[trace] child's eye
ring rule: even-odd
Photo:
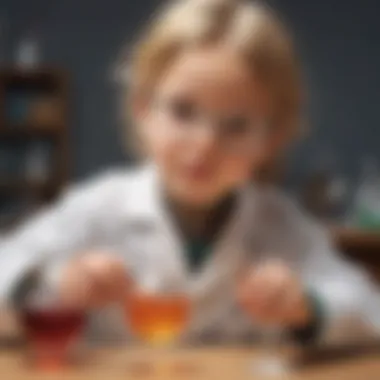
[[[196,108],[194,104],[190,101],[184,100],[175,100],[170,102],[169,107],[169,108],[171,115],[179,121],[186,122],[194,120],[196,116]]]

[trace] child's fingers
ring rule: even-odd
[[[239,298],[244,308],[257,320],[262,323],[283,323],[285,324],[293,320],[300,307],[300,300],[301,296],[300,287],[296,280],[288,268],[280,264],[276,265],[268,263],[259,267],[249,275],[241,286]]]
[[[115,301],[125,296],[129,286],[129,280],[126,268],[123,262],[118,258],[101,255],[90,257],[84,264],[84,269],[90,278],[93,285],[93,289],[98,293],[98,299],[103,298],[105,302],[110,302]]]
[[[119,292],[124,291],[127,284],[127,277],[126,270],[123,264],[120,260],[112,258],[99,256],[95,256],[90,258],[82,263],[84,270],[91,279],[96,288],[107,296],[112,298],[114,296]]]
[[[300,286],[299,288],[293,290],[293,292],[289,292],[283,307],[283,317],[286,322],[290,325],[299,326],[307,324],[310,318],[310,309],[306,298]]]
[[[261,317],[265,319],[270,323],[274,323],[286,326],[299,326],[308,322],[308,309],[305,303],[305,299],[299,287],[294,283],[290,283],[277,292],[277,298],[273,298],[270,303],[268,302],[267,307],[262,307],[261,311],[259,312]]]
[[[106,304],[120,299],[125,296],[129,283],[125,267],[120,259],[104,254],[97,253],[95,254],[88,254],[70,263],[64,272],[61,287],[63,299],[69,302],[83,305],[86,307],[100,307]]]
[[[268,291],[266,292],[265,299],[264,297],[260,299],[260,309],[262,309],[263,313],[269,315],[279,315],[283,311],[284,305],[287,301],[288,293],[287,282],[283,281],[278,283],[268,284]]]
[[[283,267],[267,265],[264,265],[257,268],[257,270],[251,273],[251,276],[247,279],[246,286],[247,292],[250,292],[249,297],[259,303],[263,307],[268,308],[280,298],[283,291],[288,285],[291,278],[288,271]]]
[[[84,270],[79,263],[70,263],[68,267],[65,270],[61,281],[60,290],[60,295],[62,302],[76,307],[88,307],[94,297],[94,293],[93,284],[91,278]]]
[[[270,324],[275,323],[280,323],[284,321],[287,313],[287,308],[284,306],[288,304],[288,296],[289,298],[288,290],[285,286],[281,286],[278,284],[272,287],[271,292],[269,293],[267,298],[261,300],[254,305],[256,315],[260,321],[266,323]]]

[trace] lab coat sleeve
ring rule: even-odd
[[[334,249],[328,232],[316,223],[300,215],[298,219],[298,230],[302,232],[305,250],[301,253],[301,275],[305,284],[319,299],[323,307],[323,315],[319,343],[324,344],[342,344],[360,341],[380,336],[380,295],[379,290],[366,271],[350,262]]]
[[[62,198],[58,203],[36,215],[1,241],[0,246],[0,266],[1,270],[0,281],[0,305],[7,305],[13,303],[12,297],[17,287],[29,272],[37,268],[46,260],[52,263],[56,261],[57,265],[68,259],[70,255],[85,248],[91,240],[92,224],[97,217],[102,199],[107,191],[109,181],[103,178],[90,181],[83,185],[72,188]]]

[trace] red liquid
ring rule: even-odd
[[[84,314],[78,311],[59,309],[25,309],[22,315],[22,321],[24,329],[30,345],[38,361],[37,365],[40,367],[60,366],[64,359],[66,348],[81,334],[85,321]]]

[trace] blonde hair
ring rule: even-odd
[[[219,43],[226,43],[237,48],[246,59],[249,65],[264,83],[272,100],[273,110],[270,121],[274,127],[285,128],[290,131],[296,131],[300,123],[301,89],[298,69],[291,37],[281,21],[267,6],[256,2],[240,0],[179,0],[171,1],[156,14],[149,26],[128,57],[127,61],[122,64],[124,68],[128,70],[129,85],[129,94],[133,97],[149,97],[152,90],[157,80],[181,49]]]

